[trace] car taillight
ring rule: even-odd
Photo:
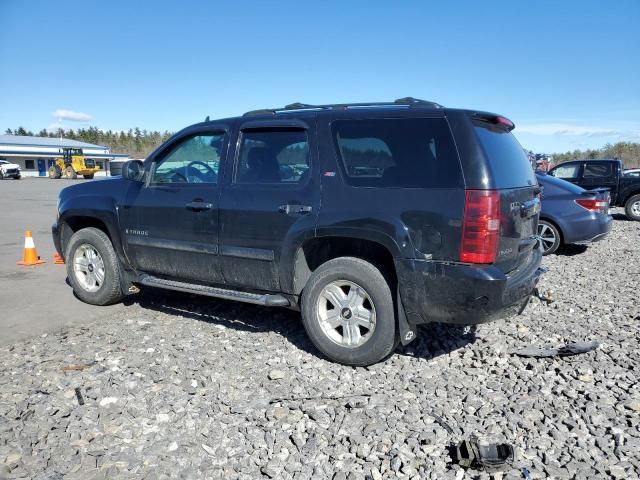
[[[501,221],[500,216],[500,197],[499,192],[491,190],[465,190],[465,204],[460,255],[460,261],[466,263],[489,264],[495,261],[499,239]]]
[[[608,206],[608,202],[604,200],[592,199],[576,199],[575,202],[582,207],[588,210],[600,213],[606,213]]]

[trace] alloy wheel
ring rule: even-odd
[[[352,348],[360,347],[370,339],[376,327],[376,311],[369,295],[361,286],[353,282],[344,280],[338,280],[327,284],[320,293],[316,307],[320,325],[325,335],[333,342],[343,347]]]
[[[81,287],[88,292],[96,292],[103,285],[105,278],[105,267],[104,262],[100,254],[95,247],[86,243],[79,246],[76,250],[73,257],[73,269],[75,277]]]

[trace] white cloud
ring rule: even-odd
[[[89,121],[93,119],[93,116],[85,113],[72,111],[73,110],[58,109],[52,113],[52,116],[60,120],[65,120],[83,122]]]
[[[591,138],[604,137],[613,137],[622,140],[631,140],[640,138],[640,126],[633,126],[636,128],[610,128],[599,126],[549,122],[549,123],[518,124],[516,132],[521,133],[526,133],[535,135],[556,136],[591,137]]]

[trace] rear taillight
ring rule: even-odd
[[[590,211],[601,213],[605,213],[608,208],[608,202],[604,200],[594,199],[576,199],[575,202],[582,207]]]
[[[495,261],[499,239],[500,229],[500,197],[499,192],[491,190],[465,190],[465,204],[460,255],[460,261],[466,263],[489,264]]]

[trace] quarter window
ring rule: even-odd
[[[225,141],[225,133],[217,134],[202,134],[189,137],[178,144],[166,155],[154,164],[151,183],[156,184],[179,183],[200,183],[217,184],[220,162]]]
[[[309,173],[309,145],[306,130],[295,130],[270,129],[266,130],[249,130],[243,131],[235,179],[235,183],[272,184],[293,184],[302,183]]]
[[[332,131],[337,152],[342,161],[344,171],[348,183],[354,186],[365,187],[397,187],[412,188],[435,187],[447,188],[461,185],[462,180],[459,161],[447,122],[441,118],[339,120],[332,123]]]

